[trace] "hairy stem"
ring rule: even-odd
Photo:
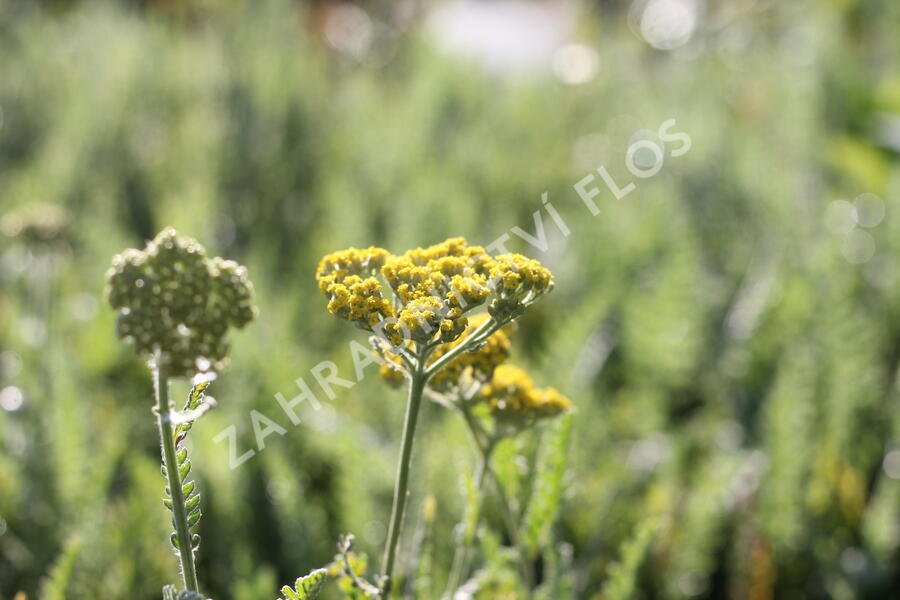
[[[395,484],[391,517],[388,532],[388,539],[383,558],[383,574],[385,578],[383,585],[383,597],[387,598],[390,592],[393,572],[404,512],[408,495],[408,479],[412,455],[412,450],[418,414],[427,378],[421,367],[425,359],[420,359],[417,370],[412,373],[407,404],[402,443]]]
[[[160,368],[154,368],[155,385],[154,386],[156,403],[154,409],[156,414],[164,463],[172,505],[173,518],[184,584],[186,589],[192,591],[199,591],[194,561],[191,533],[188,525],[181,480],[178,468],[174,438],[171,420],[171,406],[168,377]]]

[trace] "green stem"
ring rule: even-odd
[[[484,467],[484,475],[489,475],[495,484],[502,518],[512,545],[517,551],[519,558],[519,568],[526,586],[527,595],[530,599],[534,583],[533,568],[520,542],[516,520],[513,513],[510,500],[505,488],[494,470],[490,467],[490,457],[499,440],[494,436],[488,436],[488,441],[482,442],[481,438],[485,434],[469,411],[464,409],[462,414],[475,444],[481,456]]]
[[[430,378],[434,374],[459,355],[468,350],[474,345],[482,341],[497,330],[501,325],[492,318],[489,318],[461,343],[439,358],[427,368],[425,372],[426,378]]]
[[[519,559],[519,567],[526,585],[527,597],[531,598],[535,578],[532,564],[527,555],[525,549],[521,544],[515,517],[513,514],[511,503],[505,488],[497,475],[493,470],[489,468],[489,473],[495,485],[499,501],[500,511],[510,539],[510,543],[516,548]]]
[[[388,533],[388,541],[385,549],[383,561],[383,597],[388,598],[392,583],[392,577],[404,511],[408,494],[408,478],[411,461],[413,444],[418,414],[427,377],[421,369],[421,365],[425,360],[419,359],[419,369],[412,373],[407,404],[402,443],[394,491],[393,503]]]
[[[445,598],[452,598],[453,593],[458,589],[462,580],[469,568],[471,544],[472,540],[468,539],[463,535],[456,547],[453,560],[444,595]],[[483,490],[488,468],[488,463],[491,450],[484,452],[479,447],[479,457],[474,476],[477,495],[476,520],[474,525],[476,529],[481,517],[484,495]]]
[[[162,450],[162,456],[167,476],[176,536],[179,546],[178,551],[185,588],[190,591],[199,591],[194,561],[191,533],[188,524],[180,476],[178,468],[174,438],[171,420],[171,406],[168,377],[158,368],[154,368],[155,384],[155,409]]]

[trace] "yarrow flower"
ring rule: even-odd
[[[107,272],[107,299],[113,308],[118,310],[117,336],[133,344],[139,354],[153,360],[170,377],[191,377],[198,373],[221,371],[226,365],[229,345],[225,337],[229,326],[241,328],[255,317],[256,309],[252,303],[252,284],[247,277],[246,268],[233,261],[218,257],[208,258],[204,248],[194,239],[178,235],[173,228],[165,228],[143,250],[129,249],[114,257],[111,268]]]
[[[319,288],[327,300],[327,311],[375,334],[369,340],[382,361],[380,376],[392,385],[409,383],[409,394],[380,584],[376,587],[353,574],[352,580],[358,587],[375,589],[379,597],[390,597],[392,576],[408,492],[407,484],[419,407],[425,394],[462,412],[479,441],[489,434],[473,423],[472,408],[490,406],[497,420],[493,429],[498,439],[516,431],[501,425],[512,421],[501,391],[510,389],[497,381],[497,371],[510,354],[510,341],[505,327],[521,314],[526,308],[553,288],[553,275],[538,262],[517,254],[490,255],[482,246],[469,246],[464,238],[452,238],[438,244],[393,255],[381,248],[349,249],[326,255],[315,270]],[[521,424],[561,412],[569,403],[554,390],[535,390],[529,379],[517,408]],[[478,306],[487,309],[480,316],[468,317]]]
[[[320,291],[328,298],[328,311],[369,331],[376,331],[396,347],[405,339],[419,344],[436,343],[447,344],[459,339],[468,326],[467,313],[489,301],[488,311],[498,322],[505,323],[519,315],[524,308],[553,287],[553,275],[536,261],[513,253],[492,257],[481,246],[469,246],[464,238],[452,238],[427,248],[418,248],[395,257],[382,248],[349,249],[327,255],[322,260],[316,273]],[[393,301],[386,299],[379,273],[393,293]]]

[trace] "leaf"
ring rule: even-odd
[[[201,497],[196,488],[195,482],[188,480],[192,465],[188,455],[188,449],[179,446],[193,425],[193,420],[184,420],[185,415],[172,412],[172,416],[182,418],[176,425],[173,432],[174,443],[176,451],[175,458],[178,474],[178,482],[181,492],[181,500],[189,529],[196,527],[202,515],[200,508]],[[196,419],[200,413],[198,409],[203,409],[204,394],[209,385],[208,381],[193,386],[190,392],[183,412],[197,411],[194,415],[189,415],[189,419]],[[174,516],[175,508],[171,490],[167,484],[162,504],[173,513],[172,528],[176,529]],[[182,550],[177,534],[173,532],[170,537],[170,542],[177,552],[181,554]],[[196,550],[200,543],[200,535],[192,534],[190,544],[190,550]],[[168,471],[163,464],[161,470],[163,477],[168,479]],[[176,600],[183,600],[182,593],[178,593]],[[164,600],[171,600],[166,595],[166,589],[164,588]],[[211,400],[205,407],[213,406]],[[197,594],[197,598],[203,598]]]
[[[182,487],[182,494],[184,499],[190,498],[191,494],[195,491],[195,482],[191,481],[183,484]]]
[[[316,569],[307,575],[297,579],[293,589],[289,586],[284,586],[281,590],[282,596],[288,600],[314,600],[319,596],[327,578],[327,569]]]
[[[194,527],[199,521],[201,516],[201,512],[199,508],[188,514],[187,519],[187,524],[189,528]]]
[[[623,544],[619,561],[609,566],[609,578],[603,588],[602,597],[606,600],[629,600],[634,597],[635,584],[640,567],[659,528],[658,520],[647,520],[639,527],[634,537],[628,540]]]
[[[563,416],[555,428],[555,435],[542,446],[538,457],[536,474],[530,502],[524,518],[522,537],[525,548],[533,557],[539,548],[548,543],[551,528],[557,517],[563,496],[567,461],[567,450],[572,424],[572,415]]]
[[[543,553],[544,565],[544,580],[537,592],[536,600],[560,600],[574,598],[573,563],[573,551],[571,545],[562,542],[555,547],[549,545]]]
[[[50,571],[49,577],[42,582],[41,597],[50,600],[65,600],[68,596],[68,584],[74,570],[76,560],[83,545],[79,538],[74,537],[69,539]]]
[[[185,508],[189,513],[196,509],[199,503],[200,499],[200,495],[196,495],[189,499],[185,503]]]
[[[206,390],[212,382],[206,381],[197,384],[192,387],[185,405],[182,412],[190,412],[198,409],[203,402]],[[187,422],[178,424],[175,428],[173,433],[175,441],[176,448],[186,436],[188,431],[192,428],[193,420]]]
[[[191,469],[191,464],[190,460],[185,460],[183,464],[180,465],[178,469],[179,473],[180,481],[184,482]]]

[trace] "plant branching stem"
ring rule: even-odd
[[[409,493],[408,486],[408,480],[415,432],[419,410],[427,377],[420,366],[424,363],[424,357],[419,357],[417,368],[411,375],[401,449],[396,478],[391,516],[388,532],[388,539],[383,560],[383,570],[384,580],[382,594],[384,598],[388,598],[392,584],[392,576],[406,502]]]
[[[483,341],[497,330],[501,325],[491,317],[480,326],[468,337],[461,343],[439,358],[426,369],[425,374],[428,379],[459,355],[467,351],[475,345]]]
[[[190,591],[199,591],[192,546],[191,533],[188,525],[180,475],[178,468],[171,418],[172,407],[170,398],[168,377],[160,368],[154,368],[155,411],[159,432],[163,459],[168,481],[176,536],[179,546],[178,551],[185,588]]]

